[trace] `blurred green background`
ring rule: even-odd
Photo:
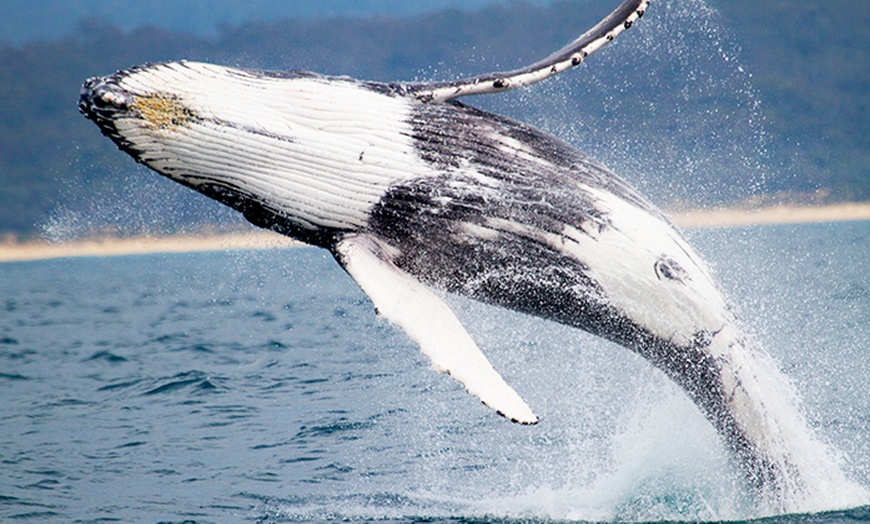
[[[442,79],[516,67],[547,55],[605,16],[617,3],[596,0],[523,2],[490,0],[436,1],[389,0],[211,1],[5,1],[0,12],[0,235],[65,237],[109,230],[122,234],[177,231],[204,225],[241,223],[233,213],[136,165],[77,112],[78,89],[85,79],[144,62],[189,59],[250,68],[297,69],[383,81]],[[502,96],[467,98],[463,102],[526,120],[560,136],[603,161],[665,208],[676,208],[760,202],[820,203],[870,200],[870,119],[868,115],[870,11],[852,0],[755,1],[747,0],[658,0],[638,24],[579,68],[531,89]]]

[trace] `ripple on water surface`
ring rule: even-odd
[[[436,374],[406,337],[375,317],[370,304],[347,276],[317,250],[301,249],[258,253],[226,253],[71,260],[5,265],[0,294],[6,297],[0,327],[0,519],[31,521],[120,519],[223,521],[358,519],[497,520],[501,518],[619,520],[744,518],[752,515],[739,480],[713,430],[683,393],[634,355],[577,331],[461,300],[450,301],[502,375],[543,416],[540,425],[522,428],[495,416],[448,377]],[[797,235],[775,228],[697,232],[693,240],[712,259],[720,278],[745,310],[764,312],[760,318],[748,317],[763,344],[780,360],[802,392],[813,423],[845,453],[848,474],[868,484],[870,437],[865,429],[870,405],[864,386],[870,379],[867,352],[869,243],[844,240],[870,237],[866,224],[801,229]],[[868,507],[858,509],[776,521],[827,522],[867,518]],[[813,245],[822,238],[829,244],[844,235],[836,253],[816,256]],[[808,309],[803,316],[793,315],[795,304]],[[734,260],[735,245],[744,257]]]

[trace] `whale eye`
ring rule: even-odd
[[[654,269],[657,276],[660,280],[667,280],[679,282],[682,282],[688,278],[688,273],[675,260],[663,254],[654,264]]]

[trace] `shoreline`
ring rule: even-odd
[[[304,245],[299,242],[273,232],[261,231],[217,233],[164,235],[125,237],[105,237],[82,239],[65,242],[51,242],[36,240],[20,242],[0,242],[0,263],[9,262],[20,262],[64,258],[117,256],[165,253],[185,253],[230,250],[250,250],[294,247]]]
[[[784,224],[821,223],[870,220],[870,202],[846,202],[837,204],[819,205],[778,205],[755,208],[713,208],[667,212],[664,212],[678,227],[688,229]]]
[[[31,241],[0,241],[0,262],[21,262],[59,258],[134,255],[158,253],[179,253],[230,250],[250,250],[284,248],[304,245],[287,237],[266,230],[253,230],[242,232],[168,235],[164,236],[110,237],[84,239],[60,243],[35,240]],[[667,216],[679,227],[687,229],[748,226],[753,225],[812,223],[870,220],[870,202],[836,204],[821,206],[776,206],[753,209],[729,208],[719,208],[666,212]]]

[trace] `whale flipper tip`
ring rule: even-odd
[[[374,236],[363,234],[347,236],[336,245],[335,254],[338,261],[368,296],[381,316],[401,329],[418,344],[435,369],[447,374],[462,384],[468,392],[478,397],[484,404],[509,420],[524,425],[532,425],[538,423],[538,418],[522,398],[503,379],[491,364],[444,301],[417,279],[398,268],[389,259],[389,253],[395,250]]]

